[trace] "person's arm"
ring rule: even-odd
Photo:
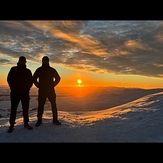
[[[55,69],[54,74],[55,81],[53,83],[54,88],[59,82],[60,82],[61,78],[57,71]]]
[[[38,75],[38,71],[37,69],[34,73],[32,78],[34,79],[32,80],[34,84],[38,89],[39,87],[39,82],[37,80],[39,76]]]
[[[28,88],[30,89],[32,87],[33,83],[33,80],[32,73],[29,69],[29,77]]]
[[[13,87],[13,75],[14,71],[13,68],[11,68],[7,76],[7,81],[10,88],[11,90]]]

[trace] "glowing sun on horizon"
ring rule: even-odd
[[[79,85],[83,82],[82,81],[81,79],[78,79],[77,82],[79,86],[81,86]]]

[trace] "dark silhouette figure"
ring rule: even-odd
[[[58,115],[56,103],[56,95],[54,87],[59,83],[61,78],[60,77],[57,71],[49,65],[49,58],[46,56],[45,55],[42,59],[42,66],[36,69],[36,70],[33,75],[33,81],[34,85],[38,88],[38,105],[37,116],[38,120],[35,126],[40,126],[42,123],[42,118],[44,110],[44,106],[46,101],[46,98],[48,98],[51,104],[52,110],[53,120],[53,124],[59,125],[62,123],[58,121]]]
[[[26,59],[24,56],[20,56],[22,57],[19,57],[19,62],[18,60],[17,66],[13,66],[10,70],[7,77],[7,81],[10,88],[10,93],[11,109],[9,122],[10,124],[8,131],[8,132],[12,132],[13,131],[16,117],[17,109],[19,102],[21,101],[23,111],[24,127],[30,130],[33,128],[28,124],[29,120],[29,116],[28,113],[29,109],[30,95],[29,97],[30,88],[32,87],[33,83],[32,79],[32,75],[31,71],[27,68],[26,67]]]

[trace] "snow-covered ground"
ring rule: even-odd
[[[62,124],[58,126],[52,124],[52,117],[51,106],[48,100],[45,105],[45,109],[43,119],[43,124],[38,127],[34,127],[37,120],[36,114],[37,106],[37,97],[36,92],[31,91],[30,112],[29,110],[30,119],[30,123],[33,127],[33,130],[28,130],[23,127],[22,110],[19,104],[16,122],[15,129],[12,133],[8,133],[7,130],[9,126],[10,101],[8,96],[9,92],[8,89],[1,91],[0,96],[0,142],[163,142],[163,90],[150,90],[115,88],[104,88],[93,93],[83,97],[68,96],[57,90],[57,102],[59,119]]]

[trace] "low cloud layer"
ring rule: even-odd
[[[65,21],[52,20],[48,21],[0,21],[0,65],[6,65],[14,63],[20,55],[25,55],[29,62],[36,62],[40,63],[42,56],[47,55],[50,57],[50,62],[73,69],[81,70],[96,73],[128,74],[135,75],[139,75],[151,77],[163,77],[163,21],[106,21],[99,20],[97,21]]]

